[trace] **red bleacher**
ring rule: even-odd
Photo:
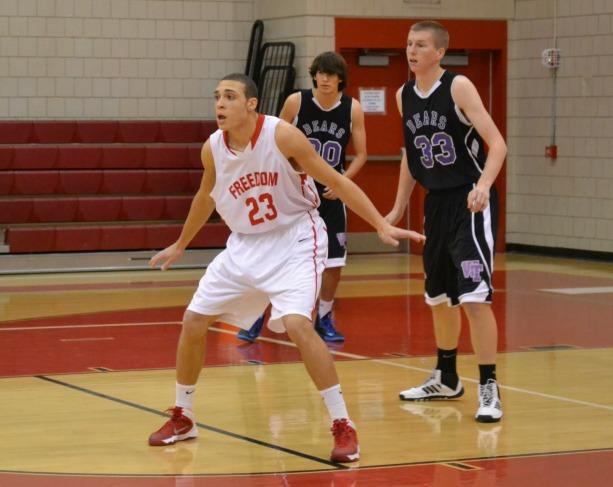
[[[200,151],[202,144],[217,127],[213,121],[122,121],[79,120],[75,121],[0,121],[0,228],[5,229],[5,243],[13,253],[146,249],[157,249],[168,245],[176,239],[201,177]],[[192,248],[223,247],[230,230],[222,223],[213,220],[192,241]]]

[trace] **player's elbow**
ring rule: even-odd
[[[358,171],[367,161],[367,154],[364,150],[364,152],[357,152],[351,163],[351,165],[355,166]]]
[[[494,151],[500,158],[504,159],[507,154],[507,146],[502,136],[496,137],[492,144],[489,144],[490,148],[490,151]]]
[[[507,146],[504,140],[501,136],[500,143],[500,150],[503,157],[506,157],[508,149],[507,150]]]

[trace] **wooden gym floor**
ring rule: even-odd
[[[342,486],[544,486],[609,485],[613,470],[613,264],[508,254],[497,257],[494,308],[499,324],[499,373],[505,417],[499,424],[484,425],[474,422],[478,373],[464,325],[458,364],[467,394],[453,402],[407,403],[398,400],[398,391],[423,382],[436,361],[430,314],[423,300],[423,282],[420,258],[396,254],[352,256],[343,275],[336,306],[337,325],[348,338],[343,345],[331,345],[349,409],[360,434],[361,461],[351,468],[327,460],[332,443],[324,407],[286,335],[274,335],[267,330],[254,345],[244,344],[235,338],[235,328],[220,323],[210,331],[207,356],[195,400],[200,439],[164,448],[148,447],[147,436],[164,422],[163,411],[174,402],[174,355],[182,312],[203,270],[56,273],[0,275],[0,434],[0,485],[5,486],[302,486],[311,485]]]

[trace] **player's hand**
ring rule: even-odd
[[[467,197],[467,207],[470,211],[474,213],[482,211],[488,207],[489,203],[489,188],[480,187],[478,184],[470,192]]]
[[[184,253],[184,249],[178,246],[176,242],[175,243],[154,255],[149,261],[149,267],[154,268],[160,265],[161,270],[164,271],[168,269],[172,264],[181,259]]]
[[[338,197],[330,188],[326,187],[325,187],[323,192],[322,195],[325,199],[331,200],[335,200],[339,198]]]
[[[398,228],[386,223],[384,227],[378,230],[378,236],[382,242],[394,246],[399,246],[399,239],[410,239],[417,242],[424,243],[426,239],[424,235],[411,230]]]

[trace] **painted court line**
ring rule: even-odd
[[[602,287],[589,287],[567,288],[555,288],[539,289],[541,291],[560,294],[571,295],[601,294],[613,293],[613,286],[604,286]]]
[[[127,323],[80,325],[72,325],[20,328],[4,328],[0,327],[0,331],[27,331],[44,329],[81,328],[118,327],[141,326],[152,326],[174,324],[180,324],[180,322],[174,321],[167,321],[165,322],[133,323]],[[613,406],[606,405],[585,401],[577,400],[561,396],[542,393],[536,391],[504,385],[499,385],[500,389],[516,392],[520,393],[584,406],[613,411]],[[382,359],[374,359],[370,357],[334,350],[330,350],[330,354],[357,360],[367,360],[384,365],[396,367],[428,373],[431,373],[431,369],[403,364],[388,360]],[[265,337],[259,337],[258,340],[296,348],[295,344],[289,341]],[[236,331],[211,326],[210,330],[222,333],[234,335]],[[462,381],[476,384],[480,381],[471,378],[461,377]]]
[[[92,337],[90,338],[69,338],[61,339],[58,341],[65,342],[74,342],[93,341],[102,341],[113,340],[116,338],[112,337]]]
[[[11,327],[3,328],[0,324],[0,332],[5,331],[25,331],[46,330],[61,329],[84,328],[94,328],[117,327],[147,326],[172,325],[180,325],[181,321],[164,321],[162,322],[127,323],[101,324],[70,325],[46,326],[22,327]]]
[[[548,394],[541,393],[525,389],[502,385],[498,385],[500,389],[512,391],[529,395],[571,403],[585,406],[613,411],[613,406],[609,406],[601,404],[584,401]],[[330,350],[330,354],[360,360],[368,360],[375,363],[428,373],[433,370],[420,367],[413,366],[405,364],[401,364],[391,361],[383,359],[374,359],[370,357],[338,351]],[[264,337],[259,337],[258,340],[289,346],[296,347],[292,342]],[[478,380],[465,377],[460,377],[462,381],[478,384]],[[234,334],[234,331],[210,327],[216,331],[229,334]]]
[[[194,423],[200,428],[232,438],[275,450],[305,459],[336,468],[340,470],[349,468],[348,466],[329,460],[279,445],[236,433],[217,427],[199,422]],[[61,386],[65,387],[103,399],[107,400],[164,417],[170,417],[167,413],[136,403],[80,386],[45,375],[35,375],[36,378]]]

